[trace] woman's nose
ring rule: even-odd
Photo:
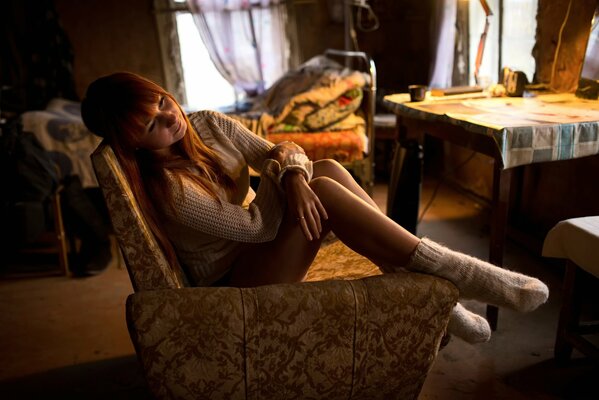
[[[169,127],[173,125],[176,121],[177,120],[176,115],[173,111],[164,111],[160,114],[162,114],[162,118],[166,126]]]

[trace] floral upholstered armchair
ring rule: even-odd
[[[380,274],[371,263],[337,241],[324,246],[308,275],[309,282],[270,285],[252,288],[214,287],[190,287],[183,271],[171,269],[144,220],[111,148],[102,142],[92,156],[98,182],[102,188],[135,292],[128,297],[126,307],[129,332],[150,389],[156,398],[211,399],[338,399],[417,398],[438,351],[450,314],[459,294],[449,281],[415,273]],[[350,270],[350,275],[342,276],[343,269]]]

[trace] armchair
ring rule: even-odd
[[[308,276],[320,280],[293,284],[280,284],[249,288],[215,287],[190,287],[183,271],[170,268],[145,222],[111,147],[102,142],[91,157],[108,206],[113,224],[135,292],[128,297],[126,307],[129,332],[151,391],[156,398],[292,399],[297,398],[336,399],[417,398],[438,351],[452,309],[459,295],[454,285],[440,278],[414,273],[380,274],[371,263],[338,242],[324,246]],[[339,271],[349,266],[353,273],[346,281]],[[333,269],[332,261],[341,264]]]

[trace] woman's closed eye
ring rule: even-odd
[[[155,118],[153,118],[150,123],[147,129],[150,134],[154,129],[156,123]]]
[[[159,98],[158,105],[158,109],[161,111],[164,106],[165,102],[165,96],[160,96]],[[154,117],[148,126],[148,132],[152,132],[155,126],[156,122],[156,118]]]

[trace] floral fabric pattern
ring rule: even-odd
[[[379,399],[387,398],[416,399],[439,348],[451,310],[457,299],[457,289],[447,281],[427,275],[405,272],[382,275],[374,265],[339,242],[333,240],[320,251],[306,280],[327,279],[322,281],[271,285],[245,289],[222,287],[145,291],[130,296],[127,303],[129,329],[152,392],[159,399],[183,398],[196,399],[222,398],[233,399]]]
[[[172,270],[143,217],[122,170],[112,149],[106,143],[101,143],[92,155],[92,163],[106,202],[117,239],[125,260],[132,284],[135,291],[163,288],[178,288],[184,286],[186,281],[180,270]]]
[[[438,350],[450,312],[457,298],[457,290],[448,282],[431,276],[412,273],[397,273],[345,281],[335,280],[305,283],[272,285],[246,289],[213,287],[139,292],[129,297],[127,304],[130,331],[152,392],[157,398],[298,399],[314,398],[341,399],[416,398]]]

